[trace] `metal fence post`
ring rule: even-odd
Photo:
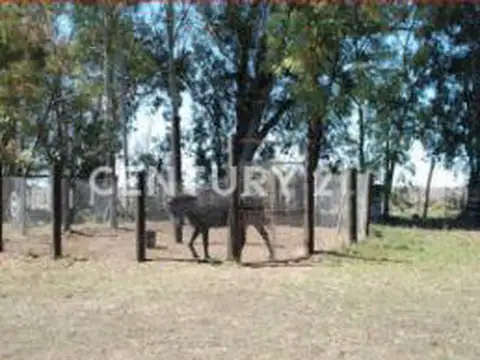
[[[146,228],[145,221],[146,223],[145,214],[145,183],[146,171],[140,171],[137,176],[137,188],[138,192],[137,197],[136,232],[136,252],[137,262],[144,262],[146,258],[145,226]]]
[[[62,255],[62,236],[61,232],[62,228],[62,172],[63,168],[61,163],[57,162],[53,165],[52,184],[52,200],[53,206],[52,210],[53,214],[53,223],[52,227],[53,243],[53,255],[54,259],[60,258]]]

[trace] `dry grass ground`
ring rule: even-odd
[[[83,230],[87,236],[72,235],[66,241],[65,252],[71,256],[56,262],[41,254],[49,248],[35,243],[34,234],[30,234],[30,249],[12,237],[6,244],[7,252],[0,255],[0,331],[2,335],[0,359],[89,359],[143,359],[259,359],[403,359],[480,359],[480,354],[480,233],[413,230],[377,227],[369,241],[343,250],[315,255],[310,261],[293,262],[242,267],[226,263],[217,266],[184,261],[190,257],[184,246],[174,245],[165,226],[158,236],[160,248],[149,251],[150,262],[139,264],[134,262],[133,231],[120,231],[116,234],[93,227]],[[293,232],[283,232],[286,245],[277,239],[280,255],[285,258],[302,243]],[[247,261],[264,260],[267,254],[260,241],[256,238],[249,241],[245,256]],[[222,236],[219,232],[212,239],[215,256],[222,258]],[[47,240],[48,236],[38,231],[35,238]],[[31,256],[13,256],[26,250]]]
[[[113,231],[103,224],[86,224],[74,227],[75,231],[64,236],[64,253],[72,258],[93,259],[99,259],[113,257],[117,259],[121,258],[133,260],[135,256],[135,225],[131,223],[126,223],[121,225],[119,230]],[[21,236],[18,232],[11,230],[7,225],[5,230],[6,236],[6,246],[11,254],[18,257],[36,257],[48,255],[51,251],[51,225],[42,227],[30,228],[25,236]],[[148,257],[153,260],[174,261],[191,260],[191,253],[185,245],[176,245],[173,238],[173,228],[171,224],[166,222],[147,222],[147,229],[157,231],[157,248],[148,251]],[[267,227],[279,260],[285,260],[298,258],[304,254],[303,237],[304,231],[303,227],[283,226],[271,227]],[[260,236],[253,227],[249,227],[247,234],[247,245],[244,250],[243,259],[247,262],[257,262],[265,261],[268,256],[267,250]],[[346,236],[345,231],[338,231],[334,228],[323,228],[319,227],[316,229],[317,235],[316,248],[324,250],[338,248],[346,243]],[[228,228],[211,229],[210,236],[210,247],[212,256],[218,259],[224,259],[226,255],[226,243],[228,236]],[[184,242],[188,243],[193,229],[187,224],[184,229]],[[196,241],[196,249],[202,257],[203,251],[201,236]]]

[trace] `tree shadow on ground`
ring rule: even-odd
[[[168,250],[169,248],[168,246],[164,245],[156,245],[152,247],[147,247],[147,251],[148,249],[157,250]]]
[[[381,263],[408,263],[407,261],[395,259],[391,259],[387,257],[368,257],[353,253],[348,253],[339,251],[331,250],[316,250],[313,255],[324,255],[339,258],[344,258],[353,260],[357,260],[366,262]]]
[[[89,229],[85,230],[74,229],[70,229],[68,230],[63,232],[63,234],[68,235],[76,235],[86,237],[92,237],[99,236],[98,230]],[[120,226],[119,228],[113,229],[106,228],[105,230],[110,231],[132,232],[136,230],[126,227],[122,227]],[[110,237],[113,236],[117,236],[114,234],[101,234],[100,236],[106,236]],[[104,229],[100,230],[101,231]]]
[[[353,253],[348,253],[332,250],[316,250],[311,257],[305,256],[299,256],[280,260],[272,261],[248,262],[241,263],[243,266],[251,268],[281,267],[312,267],[319,263],[322,259],[320,258],[315,258],[315,256],[322,256],[333,257],[343,259],[355,260],[374,263],[408,263],[408,261],[386,258],[388,257],[368,257]]]
[[[76,235],[86,237],[94,237],[94,234],[85,232],[84,231],[76,230],[70,230],[64,233],[67,235]]]
[[[259,261],[242,261],[239,265],[242,267],[257,269],[262,268],[289,267],[312,267],[319,263],[321,259],[314,257],[317,256],[322,256],[333,257],[343,259],[355,260],[374,263],[408,263],[408,261],[388,258],[386,257],[368,257],[352,253],[347,253],[331,250],[316,250],[312,257],[304,256],[298,256],[284,259]],[[161,256],[149,259],[149,261],[169,262],[190,263],[217,265],[222,265],[225,261],[214,259],[208,261],[201,259],[169,257]]]
[[[301,262],[305,260],[309,260],[309,258],[304,256],[299,257],[285,259],[270,261],[262,261],[242,262],[238,265],[242,267],[253,268],[280,267],[310,267],[314,265],[311,263]],[[221,260],[217,259],[212,259],[208,260],[202,259],[186,258],[166,256],[158,256],[153,258],[148,258],[147,261],[164,262],[185,263],[200,264],[204,264],[216,266],[224,264],[225,262]]]
[[[151,261],[160,262],[166,262],[181,263],[204,264],[216,266],[223,264],[223,261],[218,259],[205,260],[205,259],[184,258],[168,256],[156,256],[158,257],[149,258],[145,261],[153,262]]]
[[[310,262],[305,262],[310,259],[304,255],[299,257],[294,257],[280,260],[276,260],[252,262],[241,262],[241,266],[249,268],[255,268],[253,269],[264,268],[287,267],[312,267],[314,264]]]
[[[248,242],[248,239],[245,246],[252,247],[265,247],[265,244],[260,242]],[[210,246],[211,245],[220,246],[226,246],[224,245],[228,242],[227,241],[221,242],[223,241],[209,241]],[[272,244],[272,247],[278,249],[284,249],[285,247],[285,245],[279,244]]]

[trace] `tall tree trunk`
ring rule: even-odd
[[[64,231],[70,231],[75,219],[76,199],[75,193],[76,191],[76,183],[77,179],[76,177],[77,161],[76,154],[73,153],[74,141],[76,135],[75,132],[75,127],[73,123],[69,123],[67,137],[68,135],[68,148],[67,159],[68,167],[66,176],[68,185],[67,187],[69,192],[68,197],[69,204],[68,211],[64,217],[65,221]]]
[[[306,168],[306,190],[305,194],[306,198],[305,221],[305,249],[308,256],[313,255],[315,248],[314,244],[315,242],[315,185],[315,173],[317,169],[323,135],[323,128],[321,119],[313,119],[308,128],[307,135],[307,145]]]
[[[395,169],[395,162],[387,155],[385,165],[385,178],[383,196],[383,219],[388,220],[390,216],[390,199],[392,191],[393,185],[393,181]]]
[[[174,194],[176,195],[182,192],[181,154],[180,118],[178,114],[179,110],[179,96],[176,85],[176,77],[174,57],[175,41],[175,12],[173,0],[169,0],[167,8],[167,30],[169,54],[168,65],[168,70],[169,94],[171,99],[172,105],[172,159],[174,170]],[[174,221],[174,227],[175,239],[176,243],[182,243],[182,226],[183,221]]]
[[[25,168],[20,168],[20,166],[16,165],[17,170],[19,178],[15,180],[17,187],[17,194],[19,194],[19,213],[20,217],[18,220],[20,227],[22,236],[27,234],[27,196],[27,186],[26,179]],[[23,152],[24,146],[24,140],[22,134],[21,127],[21,123],[17,121],[16,128],[16,141],[19,153]]]
[[[116,138],[114,119],[112,112],[112,95],[111,91],[112,79],[111,48],[111,34],[112,18],[111,9],[109,5],[105,5],[104,24],[104,86],[105,108],[104,106],[105,118],[109,125],[110,143],[110,150],[108,156],[108,164],[112,172],[110,178],[110,185],[112,189],[112,193],[109,200],[109,208],[110,212],[109,221],[110,228],[114,229],[118,229],[117,208],[117,192],[116,169],[115,159],[114,140]]]
[[[469,178],[467,193],[467,199],[465,208],[462,212],[462,216],[469,224],[474,225],[478,224],[479,222],[478,214],[480,213],[480,173],[472,171]]]
[[[423,211],[422,218],[425,220],[427,218],[430,201],[431,181],[432,182],[433,175],[436,164],[436,160],[433,156],[430,163],[430,164],[425,191],[425,195]]]
[[[358,153],[359,157],[358,161],[359,165],[359,169],[362,173],[366,171],[365,150],[365,125],[364,112],[364,108],[363,104],[359,104],[358,106],[359,122],[359,136]]]
[[[235,111],[236,115],[235,138],[232,151],[234,160],[236,185],[232,195],[230,237],[228,244],[227,259],[240,261],[243,246],[246,238],[246,230],[241,218],[239,204],[240,196],[243,191],[243,167],[252,160],[258,147],[269,131],[277,122],[281,115],[280,111],[262,127],[261,121],[269,99],[269,95],[273,87],[275,78],[264,66],[267,50],[266,36],[262,29],[264,25],[242,23],[236,12],[241,11],[239,6],[229,1],[227,5],[226,14],[230,28],[236,32],[238,43],[235,56],[236,68],[235,81],[237,89],[235,100]],[[258,9],[256,5],[252,5],[249,9]],[[252,78],[252,67],[254,74]]]
[[[122,141],[124,157],[123,159],[125,182],[125,189],[128,189],[130,177],[129,168],[130,161],[129,156],[129,143],[128,139],[129,131],[128,125],[129,125],[128,119],[127,112],[125,108],[127,91],[124,79],[126,75],[124,59],[122,57],[121,61],[122,65],[120,89],[120,101],[117,107],[118,111],[118,117],[120,122],[122,126]],[[126,196],[125,202],[125,206],[126,218],[130,218],[130,197]]]
[[[248,74],[248,63],[249,59],[248,52],[245,48],[240,51],[240,56],[236,81],[238,87],[236,103],[236,129],[233,141],[232,157],[235,168],[234,176],[235,186],[232,196],[230,238],[227,254],[227,258],[230,260],[240,261],[243,248],[246,241],[246,228],[241,220],[242,216],[240,205],[240,199],[244,189],[244,167],[253,156],[254,152],[251,148],[256,145],[250,140],[257,134],[249,112],[248,85],[248,79],[246,75]]]
[[[71,169],[72,167],[70,163],[72,161],[71,150],[70,124],[64,119],[61,125],[64,127],[63,132],[65,139],[65,167],[64,172],[65,176],[62,180],[62,200],[63,214],[62,218],[63,222],[63,231],[66,232],[70,230],[71,224],[71,217],[70,210],[72,206],[71,201],[70,192],[71,194]]]
[[[123,110],[121,114],[121,119],[123,126],[123,139],[124,157],[123,161],[125,176],[125,186],[127,190],[129,183],[130,178],[129,167],[129,152],[128,148],[129,144],[128,139],[128,121]],[[130,198],[128,195],[126,198],[126,208],[125,210],[128,217],[130,217]],[[120,109],[122,109],[123,105],[120,105]]]
[[[248,86],[248,66],[249,60],[248,45],[244,43],[237,52],[237,68],[236,77],[237,93],[235,106],[236,120],[235,132],[232,143],[232,162],[235,170],[234,175],[235,186],[232,194],[230,218],[231,222],[230,227],[230,237],[227,246],[227,259],[240,263],[243,245],[246,240],[246,230],[240,220],[241,216],[240,201],[241,194],[243,191],[243,168],[246,162],[243,160],[247,158],[245,141],[256,133],[252,125],[252,120],[249,115],[248,98],[248,94],[247,90]],[[232,4],[228,3],[228,8],[229,18],[233,13]]]
[[[240,129],[239,120],[237,120],[236,134],[233,136],[232,143],[232,164],[235,170],[234,170],[233,178],[229,180],[234,182],[235,186],[233,191],[231,200],[230,223],[230,236],[227,245],[227,260],[232,261],[240,262],[243,245],[245,243],[246,233],[245,229],[242,225],[240,219],[241,218],[240,203],[241,192],[243,191],[243,162],[241,158],[241,140],[239,132]]]
[[[54,193],[53,202],[54,232],[62,230],[66,226],[65,217],[68,217],[69,199],[69,191],[68,182],[66,179],[65,173],[68,168],[67,163],[69,159],[68,154],[69,147],[68,124],[65,120],[61,104],[59,104],[57,109],[51,114],[55,117],[53,122],[56,124],[56,131],[57,145],[59,153],[54,155],[52,166],[52,189]],[[55,196],[61,197],[58,199],[60,208],[58,209],[59,213],[56,212],[56,201]],[[59,188],[56,188],[56,180],[58,176],[59,182]],[[61,99],[62,96],[61,89],[58,95]],[[55,244],[55,234],[54,236],[54,248],[59,244]],[[56,219],[59,220],[59,224],[55,224]],[[59,215],[61,219],[57,219]]]
[[[228,138],[225,142],[225,134],[222,130],[221,123],[222,118],[218,117],[218,118],[214,120],[214,126],[213,150],[214,156],[213,156],[216,167],[217,174],[217,179],[222,179],[224,182],[227,175],[227,170],[225,166],[228,160],[229,155],[225,156],[225,149],[228,148],[228,144],[232,140]]]

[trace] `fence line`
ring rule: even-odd
[[[353,236],[349,232],[351,209],[349,201],[348,172],[333,174],[328,169],[319,169],[315,175],[316,187],[314,217],[317,236],[319,243],[315,245],[320,248],[328,247],[332,244],[348,244]],[[2,197],[3,221],[10,228],[25,234],[34,228],[51,223],[53,219],[52,215],[51,190],[52,182],[50,178],[34,178],[4,177]],[[293,231],[292,236],[304,237],[305,233],[305,175],[301,170],[305,168],[298,163],[275,163],[277,171],[289,172],[294,165],[299,167],[287,185],[287,189],[283,189],[279,180],[272,171],[265,185],[266,194],[265,198],[266,212],[270,219],[268,230],[274,243],[277,237],[286,236],[286,231]],[[110,214],[109,196],[96,195],[87,180],[77,180],[71,184],[64,178],[62,186],[68,196],[63,195],[63,219],[74,225],[85,223],[107,224]],[[367,213],[369,193],[367,175],[358,174],[356,198],[358,219],[355,224],[358,231],[357,237],[360,241],[365,238],[368,219]],[[170,217],[165,205],[165,195],[158,184],[148,184],[156,187],[155,191],[148,191],[154,195],[145,197],[146,218],[150,221],[168,221]],[[136,210],[136,202],[133,197],[123,196],[121,188],[117,200],[117,211],[119,223],[134,222]],[[213,195],[212,190],[205,187],[198,190],[198,196],[206,201]]]

